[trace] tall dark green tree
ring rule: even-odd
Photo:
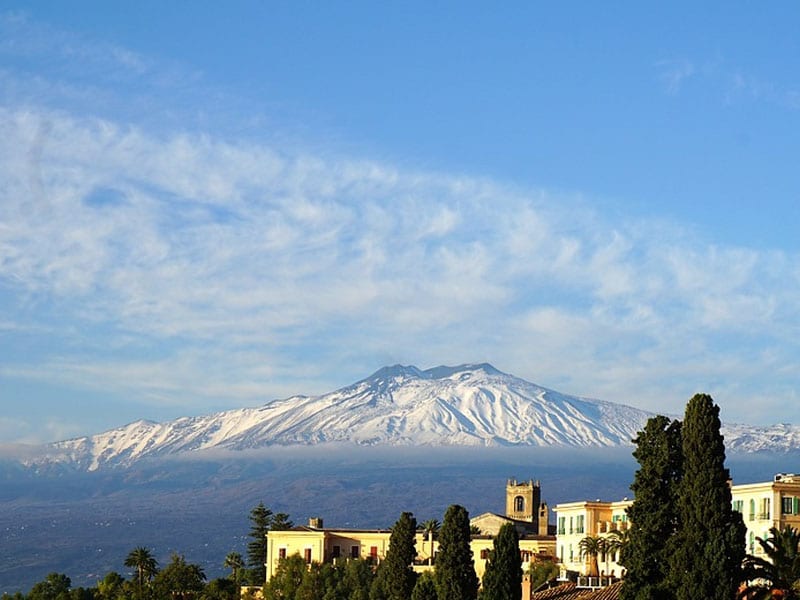
[[[678,488],[677,504],[680,520],[677,533],[671,538],[668,550],[671,550],[669,578],[677,600],[729,600],[734,597],[741,577],[741,565],[745,555],[745,528],[740,514],[732,509],[728,470],[725,466],[725,448],[720,429],[719,408],[707,394],[697,394],[687,403],[682,428],[683,477]]]
[[[483,589],[481,595],[481,600],[521,600],[522,571],[522,564],[519,546],[519,537],[515,526],[511,523],[506,523],[500,529],[493,541],[493,549],[483,577]]]
[[[470,527],[468,511],[460,505],[451,505],[446,512],[439,536],[439,550],[436,558],[435,571],[435,576],[438,600],[475,600],[477,596],[478,581],[474,568],[472,552],[470,545]]]
[[[403,512],[392,528],[387,555],[378,570],[377,577],[373,585],[374,593],[370,594],[372,598],[384,598],[388,600],[409,600],[417,578],[412,565],[417,554],[415,545],[417,524],[413,514],[409,512]]]
[[[413,592],[412,590],[411,600],[438,600],[437,595],[435,582],[432,571],[424,571],[417,580]]]
[[[247,565],[251,568],[249,574],[249,582],[254,585],[264,585],[266,578],[266,572],[267,534],[271,527],[274,513],[261,502],[252,509],[249,516],[251,526],[248,536],[252,538],[247,547]]]
[[[626,543],[621,549],[620,563],[626,570],[626,576],[620,592],[620,600],[670,600],[674,596],[667,582],[669,570],[668,552],[665,543],[677,531],[679,520],[677,504],[678,487],[682,478],[683,453],[681,439],[681,423],[661,415],[649,419],[644,428],[633,441],[636,445],[633,455],[640,465],[630,489],[634,492],[634,501],[627,511],[631,525]]]

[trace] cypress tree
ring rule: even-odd
[[[477,596],[478,582],[474,567],[470,542],[470,528],[468,511],[463,507],[458,505],[451,505],[446,512],[439,536],[439,550],[436,559],[435,576],[438,600],[475,600]]]
[[[417,581],[411,596],[411,600],[438,600],[437,595],[434,577],[431,571],[424,571],[417,580]]]
[[[386,558],[381,567],[385,574],[385,580],[387,584],[388,600],[408,600],[414,588],[416,577],[412,567],[412,563],[416,556],[415,539],[417,523],[411,512],[403,512],[393,527],[389,542],[389,546]]]
[[[521,600],[522,568],[518,534],[515,527],[512,523],[506,523],[500,529],[493,542],[493,549],[483,579],[482,600]]]
[[[636,445],[633,455],[640,465],[630,489],[634,492],[634,500],[627,513],[632,524],[626,544],[622,547],[620,562],[626,569],[626,574],[620,594],[620,600],[669,600],[674,597],[667,583],[669,557],[665,543],[678,529],[677,491],[682,475],[681,423],[661,415],[648,419],[644,428],[633,441]]]
[[[677,600],[729,600],[735,596],[741,564],[745,554],[745,528],[740,514],[732,509],[728,470],[724,467],[725,449],[720,429],[719,408],[707,394],[697,394],[687,404],[682,429],[683,473],[677,500],[680,519],[678,533],[671,538],[670,580]]]

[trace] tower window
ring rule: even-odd
[[[516,496],[514,500],[514,511],[519,513],[520,512],[524,512],[525,510],[525,501],[523,497],[521,496]]]

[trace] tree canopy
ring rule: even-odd
[[[447,509],[439,535],[439,549],[435,564],[435,575],[438,600],[474,600],[477,596],[478,582],[474,567],[472,552],[470,545],[470,527],[468,511],[462,506],[458,505],[452,505]]]

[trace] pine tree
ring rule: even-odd
[[[267,534],[271,527],[273,519],[273,512],[261,502],[256,507],[251,510],[249,517],[251,524],[251,528],[248,536],[252,538],[247,547],[247,564],[251,569],[249,574],[250,583],[256,585],[264,585],[266,578],[266,568],[265,564],[267,557]]]
[[[380,566],[374,586],[376,591],[370,596],[374,598],[381,597],[390,600],[409,600],[417,578],[412,567],[413,560],[417,555],[415,546],[416,520],[410,512],[403,512],[393,527],[389,542],[389,548],[385,559]]]
[[[493,549],[483,579],[483,590],[481,594],[481,600],[521,600],[522,573],[518,534],[514,525],[506,522],[500,529],[493,542]]]
[[[633,441],[637,445],[633,455],[640,465],[631,487],[634,494],[634,501],[627,511],[632,526],[629,532],[628,540],[622,549],[620,561],[626,570],[626,575],[620,594],[620,600],[668,600],[674,597],[667,583],[669,556],[664,543],[676,532],[678,526],[677,493],[682,474],[681,423],[661,415],[648,419],[644,428]]]
[[[435,576],[438,600],[475,600],[477,596],[478,582],[475,572],[470,544],[470,532],[469,515],[464,507],[457,505],[451,505],[446,512],[439,536],[439,551],[436,559]]]
[[[740,577],[740,568],[745,555],[745,528],[740,514],[732,509],[728,470],[724,467],[725,449],[720,429],[719,408],[707,394],[697,394],[687,404],[682,429],[683,476],[678,489],[677,505],[680,517],[678,533],[670,539],[671,556],[669,577],[677,600],[729,600],[734,597]]]

